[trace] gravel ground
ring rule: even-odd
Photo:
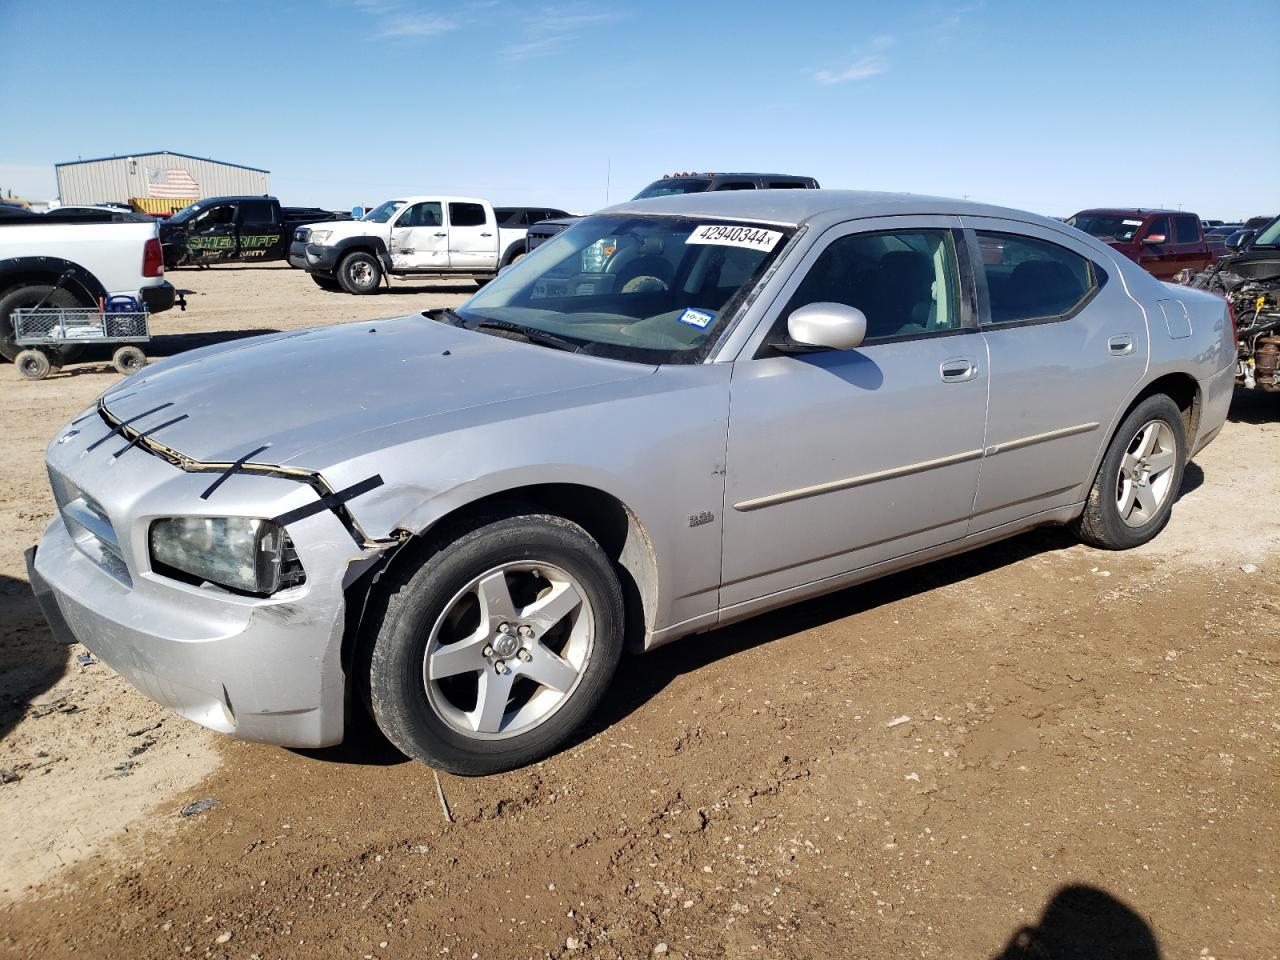
[[[626,661],[602,714],[574,746],[530,769],[479,780],[441,778],[452,821],[445,819],[432,772],[403,759],[364,723],[341,748],[299,752],[220,739],[150,704],[100,664],[76,661],[84,649],[53,647],[30,598],[21,557],[52,513],[40,454],[57,427],[116,379],[93,359],[33,385],[0,366],[0,767],[19,779],[0,785],[0,955],[20,957],[583,957],[1270,958],[1280,943],[1277,812],[1280,651],[1270,619],[1279,612],[1280,397],[1240,394],[1226,429],[1191,468],[1171,525],[1151,546],[1118,555],[1086,549],[1049,530],[807,603]],[[461,302],[472,287],[404,286],[372,299],[320,292],[296,270],[260,267],[175,272],[170,279],[192,290],[190,311],[157,317],[156,355],[231,336],[382,316]],[[217,802],[184,818],[179,811],[201,798]]]

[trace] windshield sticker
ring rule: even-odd
[[[782,237],[781,232],[749,227],[720,224],[708,224],[696,227],[687,240],[687,244],[705,244],[740,247],[769,252]]]
[[[710,312],[699,310],[692,308],[686,308],[681,315],[677,318],[679,322],[701,329],[707,328],[715,319],[715,314]]]
[[[1123,225],[1128,226],[1141,226],[1143,221],[1137,220],[1126,219],[1122,221]]]

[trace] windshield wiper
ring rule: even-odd
[[[497,320],[482,320],[470,328],[474,330],[493,330],[514,334],[534,344],[577,353],[582,344],[533,327]]]

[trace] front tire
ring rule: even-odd
[[[324,274],[311,273],[310,276],[314,283],[323,290],[331,292],[340,292],[342,288],[338,280],[334,277],[330,275]]]
[[[562,745],[597,707],[616,670],[623,647],[623,596],[614,568],[602,549],[580,526],[555,515],[525,514],[479,522],[452,540],[433,543],[416,564],[407,565],[393,584],[377,620],[369,663],[369,703],[380,730],[404,753],[432,767],[462,775],[482,775],[514,769],[542,759]]]
[[[346,255],[338,266],[337,279],[342,289],[352,294],[359,295],[377,293],[384,272],[376,256],[363,251],[358,251]]]
[[[1167,395],[1157,394],[1143,400],[1126,417],[1113,437],[1101,464],[1083,513],[1074,524],[1074,530],[1083,542],[1099,548],[1115,550],[1128,549],[1147,543],[1157,535],[1168,522],[1182,480],[1187,454],[1187,437],[1181,411]]]

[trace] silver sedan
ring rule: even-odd
[[[626,646],[638,651],[1046,524],[1068,524],[1086,543],[1119,550],[1149,541],[1168,521],[1187,460],[1222,428],[1233,384],[1233,324],[1222,299],[1162,284],[1103,244],[1056,221],[1012,210],[926,197],[828,191],[764,191],[677,196],[625,204],[582,220],[491,282],[461,309],[270,336],[199,350],[154,365],[116,385],[54,437],[47,459],[59,512],[29,556],[31,581],[57,634],[79,640],[150,696],[195,721],[238,737],[296,746],[335,744],[362,700],[386,735],[407,754],[446,770],[477,775],[533,762],[564,744],[605,695]]]

